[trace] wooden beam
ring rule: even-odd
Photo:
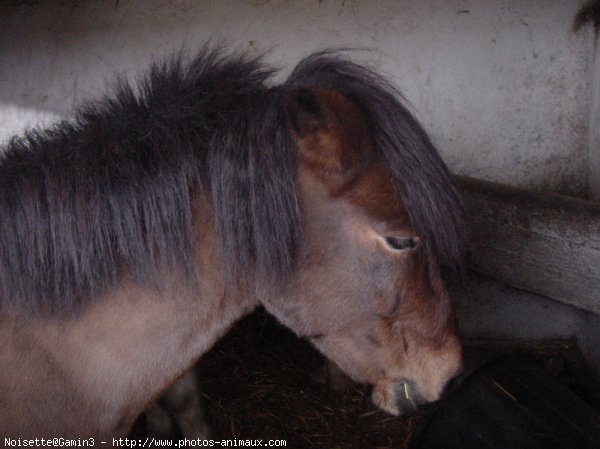
[[[590,197],[596,201],[600,201],[600,48],[597,24],[594,27],[594,47],[591,68],[591,92],[589,121],[588,132],[588,153],[587,157],[588,183]]]
[[[582,200],[550,193],[537,193],[465,177],[457,177],[464,196],[469,222],[472,247],[468,265],[476,271],[518,288],[543,295],[600,315],[600,203]]]

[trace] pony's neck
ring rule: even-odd
[[[0,340],[10,337],[2,333],[19,334],[27,344],[24,353],[12,358],[11,377],[15,378],[15,371],[22,371],[22,382],[16,389],[29,393],[25,396],[30,403],[15,402],[31,422],[30,430],[40,435],[40,430],[52,431],[52,435],[72,435],[90,429],[86,436],[112,436],[126,431],[146,405],[188,368],[224,334],[234,322],[254,307],[254,300],[241,301],[224,298],[214,291],[203,291],[201,298],[179,292],[171,296],[134,286],[126,286],[100,301],[76,318],[21,321],[11,329],[3,328],[0,332]],[[65,423],[65,429],[44,429],[44,423]],[[36,367],[26,360],[44,360],[50,362]],[[53,410],[60,410],[63,416],[59,417],[49,417]],[[3,385],[0,373],[0,387],[14,387]],[[13,363],[24,358],[26,363]],[[66,408],[57,404],[70,404]]]
[[[0,351],[0,391],[14,397],[2,398],[19,409],[6,415],[0,409],[0,427],[17,429],[18,436],[65,435],[87,437],[113,436],[126,433],[140,412],[220,338],[234,322],[258,305],[253,295],[226,295],[221,271],[216,268],[218,256],[209,216],[199,222],[196,249],[198,273],[194,286],[174,274],[165,276],[160,288],[146,287],[124,282],[103,297],[97,298],[77,317],[34,318],[0,321],[0,347],[6,347],[10,354]],[[12,339],[27,343],[19,345],[2,344]],[[18,422],[6,421],[18,416]],[[57,423],[65,426],[61,429],[56,428]]]

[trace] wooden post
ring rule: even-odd
[[[459,177],[458,181],[464,195],[469,222],[472,248],[469,260],[470,268],[483,274],[524,290],[540,294],[600,315],[600,204],[550,193],[536,193],[465,177]]]
[[[600,46],[598,40],[598,30],[596,24],[594,31],[594,47],[591,68],[591,98],[589,122],[588,137],[588,185],[590,198],[596,201],[600,201]]]

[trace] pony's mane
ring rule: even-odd
[[[246,273],[251,266],[275,276],[290,269],[299,229],[295,184],[295,155],[280,114],[280,92],[264,85],[273,72],[260,61],[205,47],[191,60],[180,53],[153,67],[136,89],[119,80],[113,95],[83,106],[72,121],[64,121],[45,131],[34,130],[10,142],[0,160],[0,303],[52,311],[72,311],[116,284],[124,274],[144,283],[152,282],[161,271],[176,270],[189,278],[194,268],[192,250],[194,244],[192,195],[201,189],[212,198],[223,267],[232,274]]]
[[[202,190],[212,199],[223,269],[230,278],[280,279],[292,269],[301,234],[295,179],[296,153],[285,123],[285,92],[297,86],[334,88],[358,104],[370,124],[379,158],[391,169],[414,226],[423,241],[433,268],[438,262],[453,265],[460,261],[463,226],[460,203],[451,177],[424,131],[399,101],[399,92],[381,76],[332,52],[316,53],[301,62],[283,85],[270,88],[267,84],[274,71],[258,59],[250,59],[206,46],[191,60],[181,53],[153,67],[137,88],[118,81],[113,95],[83,106],[72,121],[64,121],[45,131],[32,130],[20,138],[13,138],[0,158],[0,305],[64,312],[76,310],[126,276],[150,284],[161,271],[175,270],[190,279],[194,269],[193,196]]]

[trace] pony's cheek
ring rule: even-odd
[[[391,318],[396,315],[400,305],[401,301],[400,295],[393,292],[385,292],[381,291],[377,292],[371,300],[372,307],[377,316],[384,319]]]
[[[404,289],[405,279],[410,277],[413,264],[410,257],[394,255],[382,254],[376,258],[376,263],[372,263],[368,271],[369,295],[367,302],[372,312],[377,316],[384,319],[396,316],[400,307],[404,293]]]

